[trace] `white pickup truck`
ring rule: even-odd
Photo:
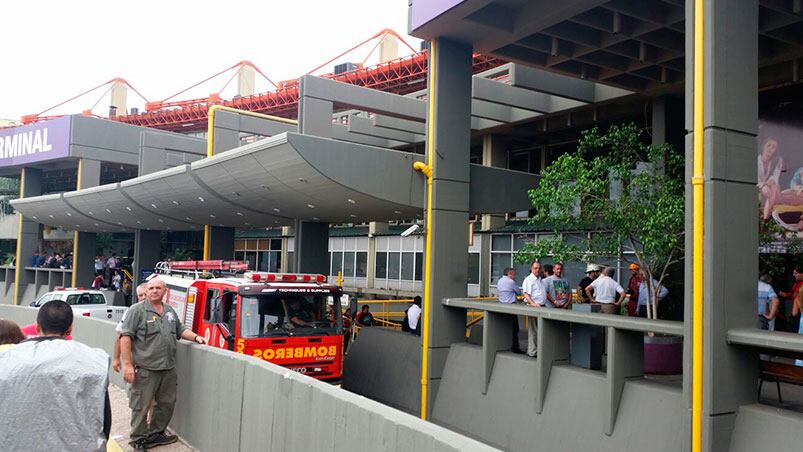
[[[70,288],[65,288],[46,293],[31,303],[29,307],[38,308],[47,302],[53,300],[62,300],[69,304],[73,309],[74,315],[106,320],[117,322],[121,320],[125,311],[129,308],[122,306],[114,306],[109,304],[101,291]]]

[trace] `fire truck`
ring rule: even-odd
[[[247,271],[247,262],[211,260],[207,261],[178,261],[158,263],[152,278],[157,276],[167,284],[166,300],[176,311],[185,324],[198,334],[204,337],[209,345],[262,359],[321,380],[336,381],[342,377],[343,337],[340,310],[341,289],[336,285],[327,283],[325,275]]]

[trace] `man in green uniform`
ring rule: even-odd
[[[172,415],[176,399],[177,377],[175,368],[177,339],[181,338],[203,344],[206,341],[182,324],[173,308],[162,301],[166,291],[165,282],[157,277],[147,282],[147,301],[134,305],[127,311],[121,333],[121,347],[124,364],[124,380],[131,385],[129,404],[132,411],[131,422],[131,445],[135,450],[139,450],[175,442],[178,438],[165,432]],[[153,402],[153,410],[149,426],[147,420],[148,406]]]

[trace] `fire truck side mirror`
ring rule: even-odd
[[[225,324],[221,323],[217,323],[216,325],[221,335],[227,343],[227,349],[234,351],[235,338],[234,335],[229,332],[228,328]]]

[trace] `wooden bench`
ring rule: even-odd
[[[778,362],[759,360],[759,378],[758,395],[760,399],[762,385],[765,380],[776,382],[779,403],[783,403],[780,386],[780,382],[801,386],[803,386],[803,367],[798,367],[791,363]]]

